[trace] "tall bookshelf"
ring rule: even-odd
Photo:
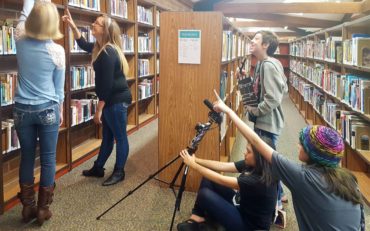
[[[209,109],[203,103],[204,98],[214,101],[213,88],[220,92],[221,86],[221,79],[224,73],[227,77],[224,85],[224,101],[240,114],[240,99],[237,95],[237,84],[235,70],[245,54],[245,49],[237,46],[239,37],[241,45],[247,41],[241,33],[232,27],[231,23],[219,12],[163,12],[160,19],[161,30],[167,32],[160,35],[160,52],[161,56],[160,71],[161,96],[159,100],[159,166],[162,166],[178,156],[179,152],[186,147],[195,135],[195,125],[199,122],[207,122]],[[229,159],[229,153],[235,139],[235,127],[226,116],[220,128],[209,130],[199,145],[196,155],[201,158],[225,161]],[[179,30],[201,30],[201,53],[200,64],[178,64],[178,36]],[[201,177],[194,171],[189,171],[185,189],[194,191],[198,188]],[[177,161],[160,174],[160,179],[170,182],[181,162]],[[227,40],[232,44],[235,40],[233,48],[225,50],[228,46]],[[244,51],[237,52],[239,48]]]
[[[341,165],[349,170],[357,177],[364,200],[370,205],[370,151],[366,141],[366,131],[370,126],[369,104],[365,85],[369,80],[370,67],[354,60],[359,59],[354,54],[359,54],[363,51],[353,44],[360,43],[354,38],[360,34],[370,34],[370,15],[357,20],[332,27],[290,42],[291,67],[290,82],[290,97],[308,124],[317,124],[329,126],[341,133],[345,141],[345,154]],[[364,136],[364,142],[359,142],[360,134]],[[363,47],[370,49],[369,43]],[[359,127],[364,127],[362,132]]]
[[[159,27],[156,27],[156,18],[155,13],[157,8],[155,4],[140,0],[104,0],[88,1],[95,4],[88,7],[72,4],[79,1],[65,0],[52,0],[57,6],[60,15],[64,15],[64,10],[68,7],[77,26],[81,28],[85,34],[89,34],[88,29],[98,16],[104,13],[112,17],[120,26],[124,40],[124,51],[130,70],[127,79],[133,98],[132,104],[128,107],[128,124],[127,129],[129,134],[157,118],[157,111],[156,107],[159,95],[156,88],[157,73],[155,61],[159,56],[156,52],[155,34],[159,32]],[[61,30],[65,36],[57,42],[65,48],[66,56],[66,72],[64,114],[64,123],[59,132],[57,151],[57,178],[70,171],[75,167],[97,154],[100,148],[102,127],[94,124],[91,115],[76,120],[76,111],[71,107],[76,105],[77,100],[90,98],[95,87],[93,81],[93,73],[91,73],[91,56],[87,53],[76,50],[72,39],[72,32],[61,22]],[[16,195],[19,190],[18,177],[20,154],[19,148],[8,148],[8,128],[4,127],[0,144],[2,154],[0,158],[0,205],[0,214],[14,206],[18,201]],[[10,25],[19,17],[23,4],[23,0],[0,0],[0,21],[2,26],[5,21]],[[7,79],[6,74],[17,72],[17,62],[15,54],[0,54],[0,74],[2,81]],[[151,42],[151,52],[139,52],[138,47],[139,32],[147,32]],[[142,78],[153,81],[150,98],[140,99],[139,89]],[[153,12],[151,18],[152,26],[138,21],[138,6],[143,6]],[[138,76],[138,60],[147,58],[150,62],[150,76]],[[7,104],[1,106],[0,114],[1,122],[12,118],[12,112],[14,103],[10,100]],[[37,157],[35,169],[36,185],[39,181],[40,169],[39,157]],[[86,75],[78,74],[87,73]]]

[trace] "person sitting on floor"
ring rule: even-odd
[[[178,231],[191,230],[197,230],[204,224],[206,217],[216,221],[225,228],[230,231],[247,230],[268,230],[272,221],[277,198],[277,181],[273,180],[271,173],[271,167],[252,146],[248,143],[245,154],[245,159],[237,162],[222,162],[197,158],[195,155],[190,156],[185,149],[180,154],[183,159],[185,164],[199,172],[203,176],[191,216],[188,220],[177,225]],[[241,173],[238,177],[226,176],[220,174],[214,171],[234,173],[240,172]],[[240,204],[233,202],[240,196]],[[240,190],[237,194],[235,190]],[[265,140],[271,143],[271,140]]]
[[[214,103],[214,110],[218,112],[222,112],[226,113],[250,144],[254,146],[259,153],[269,162],[272,167],[273,176],[281,179],[291,192],[293,201],[294,208],[297,219],[299,230],[365,230],[365,222],[363,208],[363,202],[361,194],[359,190],[356,177],[346,169],[339,167],[339,164],[343,155],[345,146],[342,138],[338,132],[331,128],[323,126],[308,126],[302,129],[299,136],[299,160],[306,164],[303,165],[292,161],[278,153],[267,144],[226,105],[215,92],[218,101]]]

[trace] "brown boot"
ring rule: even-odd
[[[42,225],[43,224],[45,220],[49,220],[51,218],[52,214],[50,210],[49,211],[49,206],[50,206],[53,200],[53,196],[54,194],[53,192],[55,187],[55,183],[53,186],[45,187],[41,187],[40,185],[39,190],[37,208],[37,220],[40,225]]]
[[[37,209],[35,199],[34,183],[30,183],[32,184],[20,184],[20,188],[21,190],[17,195],[21,202],[23,206],[22,213],[22,217],[24,222],[28,222],[33,219],[36,218]]]

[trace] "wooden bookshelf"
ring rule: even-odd
[[[366,16],[356,20],[332,27],[295,40],[291,42],[291,61],[308,66],[320,65],[326,70],[335,72],[341,75],[351,74],[367,78],[370,72],[370,68],[347,64],[343,64],[343,58],[333,59],[333,57],[321,56],[320,50],[315,50],[316,54],[311,51],[309,47],[312,43],[317,44],[321,41],[330,41],[333,37],[337,37],[341,38],[341,44],[342,48],[337,48],[343,52],[343,42],[351,38],[354,33],[370,34],[370,16]],[[345,154],[342,160],[342,166],[347,168],[357,177],[364,200],[370,205],[370,175],[370,150],[365,150],[353,149],[348,141],[345,139]],[[293,102],[295,102],[297,109],[300,110],[307,123],[312,124],[319,124],[328,126],[336,129],[335,125],[327,119],[326,113],[320,113],[310,101],[304,98],[303,94],[291,81],[290,88],[290,96]],[[296,80],[305,82],[321,92],[325,99],[336,104],[336,110],[343,110],[348,111],[359,117],[363,122],[370,123],[370,115],[365,114],[359,110],[353,108],[343,99],[324,89],[322,84],[312,80],[304,74],[296,70],[298,68],[291,65],[294,78],[299,78]],[[300,49],[303,44],[306,46],[306,49]],[[338,51],[334,50],[336,56]]]
[[[234,56],[230,54],[228,59],[221,60],[224,34],[225,30],[236,39],[240,38],[242,43],[246,42],[246,38],[238,31],[233,26],[221,13],[211,12],[162,12],[160,19],[160,29],[167,32],[160,35],[160,82],[161,96],[159,100],[159,167],[163,165],[177,156],[181,150],[187,146],[196,133],[194,127],[199,122],[203,123],[207,122],[209,109],[203,104],[203,99],[215,100],[213,88],[220,92],[220,74],[225,71],[228,77],[225,86],[226,103],[236,110],[236,104],[234,96],[236,92],[236,79],[235,70],[245,53],[244,51],[239,53],[235,52],[242,47],[235,47]],[[232,134],[233,126],[226,117],[223,126],[225,134],[222,138],[220,128],[209,130],[199,145],[196,155],[201,158],[222,161],[227,161],[231,143],[229,140]],[[200,64],[178,64],[178,37],[179,30],[188,30],[201,30],[201,53]],[[186,190],[197,191],[201,177],[194,171],[190,170],[186,180]],[[181,160],[161,173],[160,180],[170,181],[177,170]]]
[[[158,7],[153,3],[149,3],[143,0],[127,0],[127,19],[120,16],[112,15],[110,0],[100,0],[100,10],[98,11],[69,5],[69,0],[52,0],[57,6],[60,15],[64,15],[64,10],[68,7],[76,24],[89,27],[100,14],[105,13],[112,17],[120,26],[122,34],[125,34],[133,38],[134,46],[132,51],[126,49],[124,52],[130,68],[129,73],[126,77],[133,99],[132,104],[128,107],[127,120],[127,129],[128,133],[136,131],[146,124],[157,118],[159,95],[156,86],[157,77],[156,62],[159,56],[156,51],[156,46],[155,35],[160,33],[160,29],[156,25],[156,17],[155,13],[157,9],[161,12],[167,11],[166,9]],[[94,124],[93,119],[74,126],[70,126],[72,121],[70,108],[72,99],[83,99],[88,91],[94,91],[94,87],[88,87],[81,89],[71,90],[71,76],[70,71],[72,66],[91,65],[91,56],[86,53],[72,53],[69,40],[71,31],[61,22],[61,31],[65,35],[63,39],[56,41],[65,48],[66,56],[66,71],[64,117],[65,125],[60,129],[57,150],[57,172],[58,176],[64,174],[93,156],[97,153],[100,147],[102,127]],[[15,150],[0,157],[0,166],[3,170],[0,173],[0,214],[14,205],[14,199],[18,190],[17,180],[18,176],[18,164],[14,163],[20,156],[20,150]],[[138,78],[138,59],[149,59],[150,65],[150,71],[149,75],[142,78],[154,81],[153,86],[152,94],[143,100],[139,100],[139,83],[143,80]],[[23,4],[23,0],[8,1],[10,0],[0,0],[0,20],[7,19],[16,19],[22,9]],[[17,72],[17,64],[16,55],[0,55],[0,73]],[[152,52],[139,53],[138,48],[138,38],[139,32],[145,32],[149,34],[151,40]],[[137,6],[143,6],[149,9],[153,12],[153,23],[150,25],[138,21],[138,13]],[[6,119],[12,118],[12,113],[13,105],[0,107],[0,117],[2,121]],[[15,174],[9,179],[8,173]]]

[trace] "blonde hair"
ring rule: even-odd
[[[62,38],[63,36],[59,29],[59,14],[56,7],[53,3],[47,2],[36,1],[36,2],[25,23],[25,33],[28,37],[40,40],[50,40],[48,39],[56,40]]]
[[[94,62],[102,51],[105,51],[106,46],[109,45],[113,47],[117,52],[121,63],[121,68],[124,73],[125,76],[127,77],[129,70],[129,66],[127,61],[123,53],[121,36],[121,32],[119,27],[117,23],[109,17],[105,15],[102,15],[98,17],[103,17],[104,21],[104,29],[103,27],[104,32],[102,38],[102,44],[97,43],[96,41],[92,52],[92,61]]]

